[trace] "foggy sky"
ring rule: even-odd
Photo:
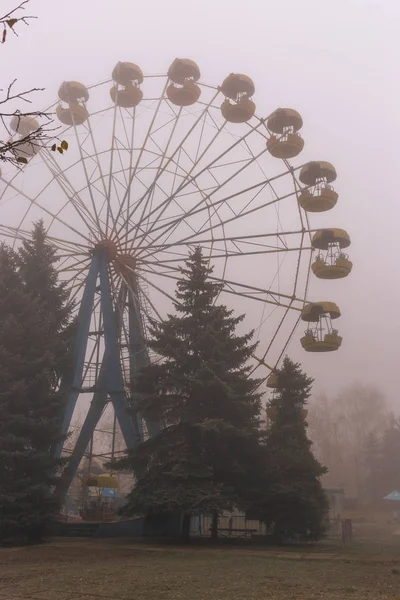
[[[242,2],[231,0],[182,1],[74,0],[67,1],[33,0],[26,11],[39,17],[28,27],[19,26],[19,38],[11,36],[2,48],[2,88],[16,77],[21,88],[46,87],[34,105],[35,110],[54,102],[60,81],[74,79],[88,84],[108,79],[117,60],[136,62],[147,73],[164,73],[175,57],[192,58],[200,65],[203,81],[218,85],[229,72],[247,73],[255,82],[257,115],[267,115],[279,106],[296,108],[303,115],[305,150],[295,164],[308,160],[328,160],[334,164],[338,173],[336,188],[340,195],[337,206],[330,212],[312,219],[313,226],[345,228],[353,240],[348,252],[355,266],[349,278],[341,281],[312,282],[309,300],[332,300],[340,306],[343,317],[335,323],[344,339],[342,349],[334,354],[308,355],[299,347],[300,329],[288,350],[316,380],[316,388],[332,393],[356,380],[375,383],[382,389],[395,407],[397,403],[399,322],[398,309],[400,301],[399,262],[400,187],[397,180],[400,132],[399,105],[399,41],[400,3],[396,0],[265,0]],[[3,0],[1,13],[18,2]]]

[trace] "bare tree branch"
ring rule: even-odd
[[[0,105],[12,100],[20,99],[28,103],[33,102],[28,98],[26,96],[34,92],[40,91],[44,91],[44,88],[32,88],[26,91],[18,93],[12,93],[13,87],[18,79],[15,79],[9,84],[5,98],[0,101]],[[0,91],[3,92],[4,90],[0,88]]]
[[[26,25],[30,25],[29,21],[38,17],[28,15],[20,16],[16,16],[16,12],[25,10],[26,6],[30,0],[25,0],[16,7],[1,17],[0,18],[0,25],[3,25],[2,43],[6,42],[8,28],[17,36],[19,35],[15,29],[15,25],[21,22]]]
[[[17,165],[24,164],[41,149],[50,145],[52,151],[57,151],[62,154],[69,146],[64,140],[58,145],[58,139],[55,133],[59,128],[53,126],[52,114],[41,111],[23,111],[14,108],[15,103],[22,102],[32,104],[31,95],[43,91],[43,88],[33,88],[20,92],[16,90],[15,85],[18,79],[14,79],[8,86],[6,90],[0,89],[4,96],[0,98],[0,122],[8,136],[8,140],[0,139],[0,161]],[[24,0],[17,7],[0,17],[0,25],[3,25],[3,32],[2,43],[6,41],[7,27],[17,35],[14,29],[16,23],[22,22],[29,26],[29,20],[37,17],[29,16],[19,16],[18,11],[23,11],[30,0]],[[38,118],[46,119],[46,123],[42,124],[34,122]],[[30,131],[29,121],[32,120],[32,131]]]

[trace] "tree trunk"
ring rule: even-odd
[[[212,515],[211,534],[211,539],[213,540],[217,540],[218,538],[218,528],[219,516],[218,511],[213,511]]]
[[[44,530],[45,528],[44,527],[40,525],[30,527],[26,533],[26,537],[27,543],[29,545],[35,545],[43,543]]]
[[[190,531],[191,515],[189,514],[184,514],[183,516],[181,533],[183,541],[187,543],[190,541]]]

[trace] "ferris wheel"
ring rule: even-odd
[[[0,236],[16,243],[29,237],[32,223],[43,218],[50,242],[58,249],[60,277],[67,282],[79,313],[74,362],[74,380],[69,390],[63,432],[67,432],[80,394],[91,394],[91,404],[68,466],[67,487],[106,404],[111,400],[127,446],[157,432],[158,424],[127,418],[126,407],[131,381],[137,369],[158,358],[150,356],[146,344],[148,318],[162,320],[172,308],[175,287],[183,263],[193,249],[199,245],[213,270],[211,278],[222,285],[220,300],[246,316],[245,328],[254,330],[259,343],[252,370],[263,368],[265,378],[275,371],[301,319],[309,324],[301,343],[306,352],[338,350],[342,340],[331,321],[340,316],[340,310],[333,302],[306,302],[311,276],[327,279],[346,277],[353,267],[343,250],[351,243],[348,234],[340,229],[315,229],[310,225],[309,214],[327,211],[335,206],[338,196],[332,186],[337,174],[330,162],[318,161],[292,166],[288,161],[301,153],[304,143],[299,133],[303,123],[299,112],[286,108],[275,110],[263,118],[256,115],[254,82],[247,75],[229,74],[219,87],[202,82],[198,65],[190,59],[175,59],[166,75],[144,75],[136,64],[119,62],[108,81],[89,86],[73,81],[61,83],[57,101],[50,107],[62,126],[58,136],[70,144],[63,156],[35,144],[21,144],[18,151],[29,161],[25,167],[1,174],[0,213]],[[32,118],[20,118],[10,124],[21,139],[40,125]]]

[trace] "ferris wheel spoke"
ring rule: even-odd
[[[147,236],[147,231],[144,224],[144,221],[136,223],[135,230],[137,232],[142,232],[144,236]],[[155,189],[158,189],[163,195],[168,197],[168,195],[163,188],[159,187],[159,186],[157,183]],[[134,247],[135,235],[131,238],[125,238],[130,241],[129,242],[132,249]],[[141,179],[137,174],[136,180],[137,179],[144,186],[145,186],[144,182]],[[180,210],[183,211],[183,209],[175,200],[175,202]],[[147,237],[151,240],[150,236]]]
[[[282,225],[280,217],[279,209],[279,205],[277,202],[274,207],[277,219],[278,226],[282,229]],[[279,195],[276,191],[272,181],[268,181],[268,185],[275,199],[280,199]],[[294,176],[294,171],[291,167],[290,163],[286,159],[284,162],[286,168],[290,173],[293,178]],[[261,163],[257,162],[258,167],[263,176],[267,179],[267,174],[265,169]],[[245,144],[247,149],[251,156],[254,156],[254,154],[249,144],[248,145],[248,140],[245,140]],[[245,206],[242,210],[243,212],[251,203]],[[302,220],[301,222],[302,227],[304,227]],[[301,208],[298,206],[299,210]]]
[[[48,150],[43,153],[43,163],[47,166],[53,177],[53,179],[59,186],[67,198],[67,203],[63,206],[68,206],[71,204],[88,229],[93,235],[95,231],[92,226],[96,227],[96,222],[79,195],[68,180],[64,172],[58,170],[59,166],[49,151]],[[53,167],[49,165],[53,162]]]
[[[161,95],[157,102],[155,110],[148,129],[145,135],[144,140],[139,152],[134,168],[133,168],[129,182],[121,204],[118,210],[115,218],[113,223],[117,222],[126,203],[128,197],[130,193],[130,187],[131,187],[144,152],[146,148],[148,142],[155,123],[167,88],[168,82],[168,78],[165,84]],[[113,227],[113,231],[119,236],[122,230],[121,228],[117,230]],[[127,215],[126,220],[130,221],[132,217],[132,210]],[[140,203],[140,199],[139,201],[135,203],[135,208]]]
[[[221,205],[250,191],[264,189],[269,181],[281,178],[288,174],[288,172],[284,172],[269,179],[271,180],[262,181],[247,187],[229,195],[210,204],[203,205],[203,200],[199,201],[195,206],[188,210],[185,215],[172,221],[172,223],[156,227],[153,227],[153,232],[157,231],[165,227],[172,226],[181,222],[185,218],[198,214],[211,207],[216,207]],[[207,200],[235,177],[241,173],[250,163],[246,163],[242,168],[226,180],[217,188],[207,194]],[[285,197],[282,197],[266,203],[256,208],[260,209],[272,205],[279,200],[281,200]],[[249,214],[249,210],[241,214],[235,214],[231,219],[227,219],[225,223],[246,215]],[[291,192],[287,197],[292,196],[295,192]],[[209,231],[210,228],[202,231]],[[157,237],[155,241],[159,241]]]
[[[152,227],[147,233],[155,233],[158,231],[162,231],[157,237],[153,239],[153,242],[160,240],[166,233],[168,233],[190,217],[209,209],[220,205],[233,198],[239,196],[248,191],[264,185],[264,181],[260,184],[255,184],[255,185],[230,195],[213,203],[208,203],[212,195],[221,189],[222,186],[214,188],[206,197],[201,199],[193,208],[188,210],[185,214],[174,219],[168,223]],[[139,243],[135,247],[139,249],[141,247],[141,243],[145,240],[145,236],[141,235],[139,239]],[[239,173],[236,173],[223,183],[225,184]],[[168,202],[170,203],[173,199],[171,196]],[[197,231],[195,235],[199,235]],[[205,230],[207,231],[211,229],[210,228]]]
[[[318,230],[310,228],[309,214],[305,211],[305,215],[306,229],[304,226],[303,216],[300,208],[300,204],[298,201],[297,203],[300,220],[303,228],[307,234],[311,245],[312,241],[311,233]],[[306,278],[304,292],[304,297],[307,297],[308,290],[310,279],[311,269],[311,265],[313,257],[313,254],[311,253],[308,260],[308,265]],[[294,171],[292,171],[292,177],[296,195],[297,199],[298,199],[301,188],[300,184],[298,180]],[[297,288],[298,280],[296,280],[295,292]],[[300,256],[299,259],[300,262]]]
[[[47,233],[47,238],[50,243],[59,251],[69,252],[71,254],[88,254],[88,247],[85,245],[57,238],[48,234]]]
[[[76,260],[72,261],[71,260],[71,256],[68,257],[70,261],[71,262],[66,265],[67,266],[59,267],[59,273],[75,272],[76,268],[80,266],[80,265],[84,265],[84,268],[87,268],[88,265],[91,259],[91,258],[86,255],[84,258],[79,258],[79,256],[75,256]]]
[[[85,240],[89,243],[90,241],[89,237],[85,235],[80,231],[55,214],[44,206],[40,204],[36,198],[32,198],[27,195],[24,191],[18,188],[13,184],[9,182],[9,187],[10,187],[31,204],[36,206],[42,211],[56,221],[65,227],[69,230]],[[22,220],[20,224],[22,227]]]
[[[221,153],[192,177],[189,177],[206,151],[208,147],[206,149],[194,164],[190,170],[187,176],[174,193],[169,198],[169,199],[160,204],[158,208],[162,208],[162,211],[156,216],[160,217],[165,211],[173,198],[201,175],[208,171],[212,166],[234,149],[237,145],[241,143],[241,139],[237,140],[223,152]],[[242,167],[237,171],[214,191],[218,191],[224,185],[230,181],[235,177],[254,161],[256,159],[249,159],[245,166]],[[203,201],[200,201],[194,208],[190,210],[190,214],[193,214],[193,211],[201,205]],[[148,233],[151,233],[158,228],[153,227],[148,230]],[[259,125],[256,126],[245,135],[250,135],[250,133],[256,129]],[[266,148],[258,154],[260,156],[268,150]],[[212,192],[207,196],[209,197],[216,192]]]
[[[84,282],[84,275],[88,265],[89,261],[86,264],[82,262],[83,266],[79,269],[78,270],[74,269],[69,269],[68,272],[65,268],[63,272],[69,273],[69,270],[72,274],[64,279],[63,280],[67,285],[71,287],[71,290],[76,285],[80,284],[80,279],[78,278],[82,277],[82,281]],[[78,281],[75,285],[74,282],[73,284],[74,280]]]
[[[183,222],[191,229],[194,234],[198,234],[197,233],[196,229],[189,223],[185,217],[185,211],[182,205],[178,202],[176,198],[173,198],[171,201],[178,207],[181,212],[183,216]],[[193,185],[196,187],[195,191],[190,193],[200,193],[207,205],[207,199],[206,190],[202,190],[198,185],[196,181],[193,181]],[[164,242],[173,234],[176,228],[170,230],[168,236]],[[140,223],[138,223],[136,228],[136,232],[140,230],[144,232],[143,227],[139,227]],[[133,249],[135,245],[134,243],[136,236],[131,240],[131,249]],[[151,239],[147,232],[148,230],[148,226],[144,234],[151,240]],[[168,198],[168,194],[161,188],[162,193]],[[217,186],[214,186],[210,189],[215,190]],[[178,161],[176,164],[176,168],[178,168]],[[157,222],[161,221],[157,218]],[[174,177],[176,174],[175,170]],[[181,147],[180,151],[183,149]],[[189,158],[191,156],[187,155]],[[168,205],[166,208],[170,207]],[[206,210],[210,210],[206,208]],[[221,223],[222,226],[222,220]]]
[[[310,276],[312,272],[311,265],[312,265],[313,257],[313,253],[310,253],[310,255],[308,261],[306,277],[304,288],[304,293],[303,291],[304,298],[307,298],[308,294],[308,290],[310,282]]]
[[[282,304],[281,298],[291,301],[289,307],[294,310],[301,311],[305,302],[304,299],[295,298],[291,295],[272,290],[249,285],[239,282],[220,278],[212,276],[208,276],[210,280],[223,285],[223,292],[230,293],[253,299],[258,301],[280,306],[285,308],[289,304]],[[154,263],[151,269],[142,267],[140,271],[178,281],[180,278],[180,268],[169,265],[169,272],[159,272],[155,270],[157,263]],[[266,300],[267,296],[273,300]],[[295,306],[294,303],[302,305],[300,306]],[[176,274],[171,275],[171,271]]]
[[[87,255],[87,246],[81,244],[73,243],[48,235],[47,236],[48,241],[57,251],[57,258],[63,257],[59,252],[66,252],[65,256],[69,256],[69,257],[81,255]],[[7,238],[24,242],[24,241],[32,241],[32,231],[26,231],[21,228],[6,226],[0,224],[0,235]]]
[[[265,209],[280,201],[293,196],[295,192],[291,192],[278,198],[249,209],[242,213],[226,219],[223,222],[225,226],[230,223],[244,217],[257,211]],[[183,217],[177,217],[171,221],[153,228],[153,232],[160,231],[162,232],[155,238],[154,238],[152,243],[159,241],[165,233],[176,227],[186,218],[188,218],[189,214],[188,213]],[[261,187],[265,187],[266,183],[267,182],[263,181],[238,191],[214,202],[209,206],[214,207],[240,196],[247,192],[255,190]],[[181,239],[181,242],[189,242],[194,239],[201,233],[203,234],[219,227],[214,224],[202,229],[202,231],[195,234],[191,234]],[[203,201],[201,201],[190,211],[190,216],[193,216],[202,212],[208,208],[203,205]],[[283,173],[274,177],[277,178],[282,177]],[[213,194],[211,193],[208,198]]]
[[[133,151],[135,139],[136,110],[135,106],[133,110],[131,133],[129,141],[129,146],[131,150],[129,156],[129,170],[127,190],[126,205],[127,215],[130,211],[131,201],[131,183],[133,176]],[[128,234],[129,223],[129,219],[126,219],[125,230],[125,238]]]
[[[1,236],[9,239],[22,241],[22,242],[31,240],[32,236],[31,232],[28,232],[21,229],[8,226],[4,225],[0,223],[0,234]]]
[[[197,126],[201,121],[203,114],[207,112],[209,106],[206,106],[190,128],[179,144],[178,144],[173,152],[166,162],[164,166],[153,180],[145,194],[140,198],[133,208],[127,215],[127,219],[129,222],[132,218],[136,210],[137,210],[148,194],[151,194],[154,187],[158,180],[163,174],[165,170],[169,165],[175,158],[183,144],[189,139],[192,133],[196,130]],[[198,159],[192,169],[193,170],[206,151],[208,150],[208,146],[206,149]],[[157,207],[147,215],[148,217],[152,215],[162,207]],[[218,89],[214,97],[215,98],[219,93]],[[165,94],[166,86],[163,93]],[[118,234],[120,233],[118,230]]]
[[[280,239],[282,246],[287,249],[290,247],[279,237],[282,235],[289,236],[293,235],[300,236],[303,230],[295,230],[293,231],[287,231],[279,233],[274,232],[258,234],[252,234],[240,236],[237,235],[233,236],[215,237],[195,239],[194,241],[190,242],[184,240],[180,240],[169,243],[154,244],[148,247],[146,252],[141,260],[147,261],[153,256],[161,252],[166,252],[173,248],[186,248],[190,245],[196,245],[204,247],[210,244],[229,243],[235,244],[238,249],[241,245],[267,249],[277,247],[276,245],[267,244],[262,241],[266,238],[276,238]]]
[[[278,247],[271,249],[250,250],[236,251],[222,251],[219,253],[212,253],[212,259],[214,260],[230,258],[241,258],[260,255],[265,255],[292,252],[299,252],[305,250],[312,250],[312,248],[306,248],[302,246],[297,247],[285,248]],[[145,259],[140,260],[142,264],[152,264],[156,263],[160,265],[164,265],[168,266],[172,263],[182,263],[182,257],[178,257],[176,258],[158,258],[154,261],[149,261]],[[206,245],[204,249],[208,249]]]
[[[68,254],[57,254],[57,265],[58,271],[62,271],[64,267],[68,267],[70,263],[72,257],[77,258],[80,256],[84,256],[84,253],[80,254],[74,254],[76,255]]]
[[[308,248],[304,248],[304,231],[301,236],[301,240],[300,247],[298,250],[298,256],[296,270],[294,282],[293,292],[294,296],[296,294],[299,277],[300,269],[301,264],[304,250],[311,250],[312,252],[313,248],[312,247]]]
[[[119,111],[124,132],[126,139],[126,149],[129,153],[129,160],[128,175],[124,172],[124,176],[127,193],[127,208],[129,212],[131,197],[131,186],[128,184],[132,177],[133,157],[135,135],[136,113],[136,105],[132,110],[132,114],[128,109],[124,109],[131,122],[130,134],[128,131],[125,120],[123,117],[122,107]],[[113,224],[112,232],[114,232],[117,223],[120,217],[120,208],[122,210],[122,204],[120,201],[119,206],[118,213]],[[120,158],[121,166],[123,163],[121,157]]]
[[[157,317],[160,322],[163,320],[159,312],[154,304],[151,300],[150,296],[145,290],[144,292],[143,286],[140,286],[140,291],[141,293],[144,297],[146,301],[151,308],[154,313]],[[153,318],[154,318],[152,314],[148,314],[147,316]],[[139,275],[139,280],[140,278],[140,273]],[[146,284],[148,283],[144,280]]]
[[[90,177],[89,176],[86,162],[80,138],[78,132],[76,124],[74,122],[73,128],[75,135],[77,146],[79,153],[81,164],[86,182],[86,188],[88,192],[90,199],[94,217],[99,232],[102,232],[99,216],[97,211],[96,204],[91,185]],[[87,131],[87,135],[89,138],[91,129],[91,125],[89,123]],[[90,122],[90,117],[86,120]]]
[[[294,191],[277,198],[251,208],[230,218],[224,219],[224,227],[249,215],[265,209],[283,200],[290,198],[294,195]],[[227,197],[213,203],[212,206],[215,206],[239,196],[243,193],[265,184],[265,181],[260,184],[256,184],[244,190],[234,193]],[[197,235],[201,233],[202,234],[209,232],[218,228],[218,224],[212,224],[212,225],[202,229]],[[193,241],[196,236],[190,235],[181,239],[182,242],[189,243],[194,243]],[[202,211],[197,210],[196,214]],[[154,241],[158,241],[157,237]]]
[[[260,362],[266,361],[265,360],[274,344],[277,337],[290,311],[291,307],[290,303],[286,308],[283,315],[282,316],[274,333],[270,340],[266,350],[265,351],[260,360]],[[250,372],[252,373],[257,369],[255,368]],[[300,319],[300,314],[299,317]]]
[[[169,207],[172,201],[176,203],[176,191],[170,194],[166,194],[166,200],[152,210],[146,215],[142,215],[142,219],[138,223],[141,224],[145,218],[149,224],[151,223],[150,218],[153,217],[153,223],[159,222],[162,216]],[[158,178],[155,179],[152,185],[152,193],[154,192],[154,188],[157,184],[157,180],[167,171],[167,166],[171,163],[175,163],[174,179],[173,186],[175,185],[175,181],[178,174],[178,169],[183,170],[179,163],[179,156],[182,150],[182,145],[188,136],[185,137],[185,138],[177,148],[172,156],[168,160],[167,164],[165,166],[160,172]],[[188,179],[190,173],[196,165],[194,162],[192,169],[189,172],[185,170],[183,172],[183,179],[184,181]],[[150,229],[146,228],[146,234],[150,233],[152,229],[152,225],[150,225]],[[127,232],[137,231],[138,228],[132,227]],[[189,133],[193,131],[198,122],[197,120],[195,124],[192,128]],[[178,154],[178,160],[175,162],[175,155]],[[178,189],[182,188],[182,181],[178,188]],[[200,160],[201,156],[197,159]],[[143,199],[141,198],[139,202]],[[192,179],[191,183],[193,183]]]
[[[93,132],[93,130],[90,117],[87,120],[87,125],[90,137],[94,152],[97,158],[99,155],[99,151],[98,153],[97,145]],[[102,164],[101,166],[101,161],[97,160],[98,171],[102,186],[104,195],[106,196],[107,194],[107,190],[106,185],[105,176],[103,173]]]
[[[288,236],[295,235],[299,236],[303,233],[302,229],[289,231],[253,234],[229,236],[209,238],[201,238],[192,243],[201,246],[211,243],[226,242],[235,242],[239,244],[253,245],[267,248],[271,246],[261,242],[266,238],[272,238],[279,237],[282,235]],[[170,248],[171,246],[182,247],[188,247],[188,242],[179,240],[171,244],[163,245],[165,244],[157,244],[152,247],[152,252],[148,255]],[[311,232],[317,231],[317,229],[310,229]],[[285,246],[285,241],[281,243]]]
[[[153,282],[145,277],[142,272],[146,272],[154,276],[155,272],[151,270],[141,269],[140,278],[150,287],[156,290],[175,304],[176,304],[176,298],[171,295],[164,289],[157,285]]]
[[[118,184],[126,190],[131,177],[132,164],[130,164],[128,169],[124,168],[121,161],[121,168],[117,169],[114,169],[113,176],[113,182],[114,186],[118,192]],[[160,158],[160,154],[150,150],[148,150],[149,155],[154,155],[152,160],[145,165],[137,169],[135,180],[139,182],[143,187],[143,189],[146,189],[146,185],[139,176],[140,173],[148,171],[150,169],[155,169],[158,167],[154,166]],[[104,199],[99,212],[102,214],[106,205],[108,200],[106,195],[96,188],[95,183],[91,183],[99,193],[103,195]],[[123,220],[124,226],[128,230],[129,225],[128,221]],[[125,181],[123,184],[117,176],[122,176]],[[130,155],[130,163],[132,163],[132,159],[133,155],[131,151],[129,151]],[[119,198],[119,194],[117,192],[119,205],[121,208],[122,204]],[[119,157],[121,157],[121,150],[119,147],[118,152]],[[126,173],[127,169],[129,172],[129,176],[127,179]],[[129,195],[131,192],[131,187],[129,187]],[[123,238],[127,238],[127,234],[125,234]],[[163,191],[161,187],[159,191]]]
[[[161,175],[159,174],[163,172],[163,164],[166,158],[167,154],[178,124],[180,117],[181,117],[183,108],[181,106],[175,116],[171,130],[163,151],[159,165],[155,175],[154,184],[155,185],[151,184],[151,191],[147,194],[147,198],[144,202],[144,206],[142,208],[141,214],[138,220],[138,226],[140,226],[143,222],[144,217],[149,206],[151,211],[152,205],[152,201],[154,197],[154,193],[156,188],[156,183]],[[133,245],[137,234],[138,228],[135,229],[133,240]],[[168,160],[167,159],[166,166],[172,161]]]
[[[193,183],[200,195],[204,200],[207,206],[208,220],[211,226],[212,220],[211,209],[207,200],[207,193],[202,190],[198,183],[196,179]],[[197,159],[200,148],[202,134],[203,134],[205,122],[205,118],[204,120],[200,138],[194,161],[191,158],[188,152],[182,147],[182,150],[190,160],[194,163]],[[225,230],[223,221],[217,211],[216,214],[223,232],[223,234]],[[217,186],[219,183],[217,179],[211,171],[211,169],[208,169],[207,173],[210,173]],[[194,233],[196,231],[188,222],[185,218],[184,223],[188,225]],[[184,212],[183,206],[182,208],[175,198],[175,203],[178,204],[179,208]],[[211,230],[211,235],[213,236],[215,230]],[[167,241],[173,232],[171,231],[169,237],[164,241]],[[212,246],[211,249],[212,252]]]
[[[115,149],[116,141],[116,121],[118,109],[117,103],[114,103],[113,112],[113,121],[111,139],[110,164],[108,176],[108,183],[106,195],[107,200],[106,209],[106,216],[105,233],[107,237],[108,235],[109,222],[111,210],[111,193],[113,174],[114,153]],[[117,93],[118,95],[118,88]]]
[[[78,297],[80,297],[85,287],[86,281],[84,277],[78,278],[80,277],[76,274],[66,281],[67,286],[70,293],[69,298],[69,302],[74,303]],[[81,276],[84,270],[83,269],[79,272]]]
[[[304,211],[304,216],[299,203],[297,203],[298,211],[299,216],[301,224],[304,229],[310,229],[309,218],[308,213]],[[295,192],[298,199],[299,195],[302,188],[294,170],[292,170],[291,174]],[[286,159],[283,161],[286,166],[290,166],[288,161]],[[311,242],[311,236],[310,239]]]
[[[136,223],[134,229],[130,232],[135,234],[132,240],[132,246],[136,235],[137,231],[147,232],[148,225],[146,226],[143,224],[148,220],[145,213],[148,206],[151,208],[156,190],[162,193],[168,199],[168,194],[160,184],[156,182],[146,201],[145,206],[142,211],[142,215]],[[175,116],[173,129],[169,137],[166,148],[163,150],[155,140],[151,138],[154,144],[158,148],[157,161],[161,163],[153,167],[156,172],[156,177],[162,168],[162,162],[165,158],[167,150],[176,127],[178,120]],[[171,170],[166,168],[163,169],[163,173],[167,173],[172,174],[175,178],[180,164],[174,160],[170,164],[175,165],[175,169]],[[145,190],[147,191],[148,186],[143,184]],[[130,233],[129,228],[127,230],[127,236]],[[154,162],[153,160],[150,165]]]
[[[287,349],[295,333],[300,322],[301,317],[300,313],[296,321],[296,322],[292,328],[291,332],[288,338],[279,355],[277,362],[278,365],[287,350]]]

